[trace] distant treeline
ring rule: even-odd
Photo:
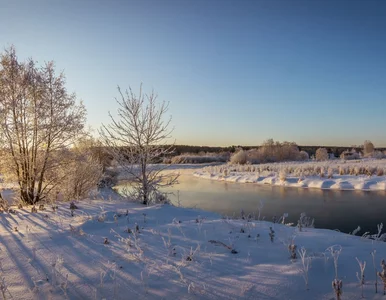
[[[180,145],[174,145],[173,148],[174,148],[173,155],[180,155],[186,153],[198,154],[201,152],[219,153],[224,152],[230,152],[234,153],[237,148],[236,146],[222,147],[201,146]]]
[[[253,149],[257,149],[262,146],[248,146],[234,145],[226,147],[197,146],[185,145],[174,145],[173,147],[174,151],[172,153],[169,158],[186,154],[193,154],[202,155],[206,153],[216,153],[220,154],[229,153],[235,153],[239,149],[249,150]],[[335,157],[339,157],[345,150],[349,150],[354,149],[358,152],[363,150],[363,148],[359,147],[325,146],[296,146],[300,149],[298,150],[307,152],[310,157],[315,155],[317,148],[326,148],[328,153],[333,153]],[[104,167],[110,165],[112,158],[105,147],[94,147],[94,154],[99,160]],[[386,150],[386,148],[375,148],[378,150],[382,151]],[[159,163],[164,161],[161,158],[158,162]],[[171,147],[166,145],[165,147]]]
[[[219,153],[224,152],[229,152],[234,153],[236,150],[241,148],[245,150],[257,149],[261,146],[248,146],[234,145],[226,147],[219,147],[201,146],[179,145],[174,146],[175,151],[172,153],[175,155],[180,155],[184,153],[195,153],[197,154],[201,152]],[[360,147],[353,147],[331,146],[299,146],[298,144],[299,151],[306,151],[310,156],[315,155],[317,148],[326,148],[329,153],[333,153],[336,157],[340,157],[340,156],[345,150],[349,150],[354,149],[358,152],[364,149]],[[382,151],[386,150],[386,148],[375,148],[378,150]]]

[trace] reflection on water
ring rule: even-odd
[[[180,183],[166,190],[175,194],[170,196],[172,202],[176,203],[178,190],[180,198],[181,205],[187,207],[194,207],[230,216],[239,215],[242,208],[246,214],[257,214],[257,208],[260,200],[264,200],[264,207],[261,214],[267,220],[272,220],[273,216],[280,216],[284,213],[289,213],[288,222],[296,223],[300,213],[304,212],[315,219],[315,225],[319,228],[339,229],[344,232],[351,232],[359,225],[362,229],[359,234],[368,231],[375,233],[377,229],[376,225],[382,222],[386,223],[386,192],[343,191],[276,187],[268,185],[264,186],[252,184],[221,182],[197,178],[191,175],[182,175],[179,179]]]

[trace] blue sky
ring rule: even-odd
[[[142,81],[146,91],[156,90],[160,100],[170,101],[169,112],[173,118],[172,123],[175,128],[173,136],[178,144],[213,145],[257,145],[267,139],[294,141],[301,145],[344,145],[362,144],[368,138],[377,146],[386,146],[386,1],[352,1],[226,0],[134,0],[118,1],[0,0],[0,47],[4,48],[14,43],[20,58],[32,57],[39,62],[54,60],[58,70],[65,70],[68,88],[84,101],[88,111],[88,122],[95,130],[103,123],[109,123],[108,111],[116,112],[117,84],[124,88],[130,86],[136,91]]]

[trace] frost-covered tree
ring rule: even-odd
[[[21,200],[26,203],[33,204],[45,198],[49,191],[59,183],[47,175],[63,166],[57,154],[71,146],[74,140],[84,129],[86,111],[82,103],[77,103],[75,95],[67,93],[64,73],[56,74],[53,61],[46,63],[42,66],[37,66],[36,62],[30,59],[25,62],[20,62],[17,57],[15,49],[11,47],[1,54],[0,61],[0,138],[2,159],[1,172],[8,178],[16,181],[19,187]]]
[[[231,156],[230,161],[233,164],[246,164],[247,162],[247,152],[245,150],[241,149],[239,150]]]
[[[172,153],[173,145],[166,146],[166,142],[170,137],[172,131],[169,127],[171,121],[171,117],[165,120],[165,115],[168,109],[168,103],[162,102],[158,105],[157,100],[157,96],[153,93],[144,95],[141,84],[138,96],[134,94],[131,88],[123,93],[118,86],[119,98],[116,99],[118,106],[118,117],[113,117],[110,113],[111,123],[108,125],[103,125],[100,131],[102,141],[107,148],[113,158],[126,174],[130,176],[130,180],[132,181],[133,191],[130,196],[141,200],[145,205],[165,199],[160,192],[159,188],[177,183],[178,174],[162,172],[170,166],[155,166],[153,165]]]
[[[103,175],[103,166],[99,159],[98,155],[95,151],[96,141],[91,138],[84,137],[84,138],[78,140],[70,150],[61,152],[60,155],[61,159],[65,164],[65,168],[58,169],[58,172],[49,175],[61,177],[61,185],[54,191],[61,192],[65,200],[80,199],[87,197],[90,191],[95,190]]]
[[[323,148],[319,148],[316,150],[315,157],[317,161],[321,161],[328,160],[329,156],[327,150],[328,149]]]
[[[365,158],[366,157],[372,156],[374,152],[374,146],[372,142],[368,140],[367,139],[364,143],[363,148]]]
[[[300,154],[298,146],[293,142],[285,142],[287,141],[282,142],[276,141],[276,143],[273,139],[269,139],[266,141],[264,141],[262,145],[257,149],[252,149],[247,152],[248,160],[253,163],[264,163],[271,162],[288,161],[299,160]]]
[[[299,154],[299,160],[304,161],[309,160],[309,154],[305,151],[300,151]]]

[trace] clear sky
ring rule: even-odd
[[[345,1],[235,0],[77,0],[72,1],[46,0],[0,0],[0,48],[14,44],[20,58],[32,57],[39,62],[54,60],[59,70],[65,70],[68,88],[84,101],[88,111],[88,123],[94,128],[109,122],[108,113],[116,111],[117,84],[124,88],[130,86],[136,91],[142,81],[146,91],[156,90],[161,100],[169,101],[175,129],[173,135],[177,144],[212,145],[257,145],[267,139],[294,141],[301,145],[344,145],[362,144],[367,138],[377,146],[386,146],[386,1],[356,0]]]

